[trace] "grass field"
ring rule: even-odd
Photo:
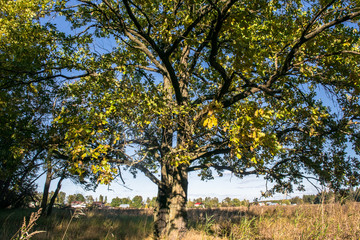
[[[185,238],[190,240],[195,239],[256,239],[260,240],[281,239],[287,240],[294,239],[360,239],[360,203],[348,203],[344,205],[335,204],[321,205],[275,206],[253,206],[249,208],[188,209],[190,231]],[[151,239],[153,219],[151,209],[101,210],[84,211],[83,213],[68,210],[56,210],[50,218],[39,218],[33,231],[47,231],[33,236],[32,239],[83,239]],[[24,216],[28,219],[33,209],[20,209],[18,210],[6,210],[0,211],[0,239],[10,239],[22,225]]]

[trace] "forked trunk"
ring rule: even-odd
[[[171,166],[163,166],[162,173],[161,184],[158,189],[157,207],[154,216],[154,233],[155,239],[169,239],[173,240],[177,239],[181,239],[187,230],[187,215],[186,208],[187,196],[188,178],[186,170],[186,167],[181,166],[177,167]]]
[[[53,207],[56,199],[61,188],[61,184],[65,177],[65,171],[60,178],[57,185],[56,189],[53,196],[52,197],[49,204],[48,205],[47,212],[47,216],[50,216],[52,212]]]

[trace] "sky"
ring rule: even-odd
[[[245,199],[252,201],[256,198],[261,198],[261,191],[266,191],[266,182],[264,179],[254,176],[250,176],[240,179],[232,175],[228,172],[225,172],[223,177],[217,177],[213,180],[205,181],[201,181],[196,173],[190,173],[189,178],[188,199],[192,200],[196,198],[217,197],[220,201],[227,197],[233,198],[237,198],[241,200]],[[143,174],[139,173],[135,179],[131,174],[124,172],[123,176],[125,184],[118,180],[113,181],[110,186],[104,185],[100,185],[95,192],[91,191],[85,191],[80,185],[76,185],[69,180],[64,180],[63,182],[61,191],[65,192],[67,196],[71,194],[82,193],[84,196],[91,195],[98,200],[100,195],[107,196],[108,202],[111,202],[111,199],[117,197],[123,198],[128,197],[132,198],[137,195],[142,196],[144,200],[149,197],[150,198],[157,196],[157,186],[148,179]],[[266,198],[266,200],[291,198],[297,196],[301,196],[305,194],[318,194],[317,190],[309,183],[305,181],[304,183],[306,190],[305,192],[300,192],[296,191],[285,196],[284,194],[277,194],[270,198]],[[38,180],[38,191],[42,193],[45,181],[45,175]],[[57,179],[51,183],[50,191],[54,191],[57,184]]]

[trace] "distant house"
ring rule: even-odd
[[[74,208],[86,208],[86,203],[84,202],[78,201],[75,201],[71,202],[71,207]]]
[[[200,207],[204,208],[204,204],[199,202],[198,202],[194,204],[194,207]]]
[[[103,202],[93,202],[92,205],[93,207],[102,208],[105,206]]]
[[[123,208],[130,208],[130,205],[128,204],[120,204],[120,206],[118,207]]]
[[[266,205],[269,206],[274,206],[279,204],[275,202],[274,202],[266,202]]]

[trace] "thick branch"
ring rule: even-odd
[[[144,32],[141,25],[134,15],[131,9],[127,0],[123,0],[126,10],[130,18],[133,22],[138,30],[140,35],[148,42],[152,49],[154,49],[162,61],[165,66],[166,71],[164,71],[170,80],[174,89],[175,95],[176,100],[179,105],[181,105],[183,101],[183,95],[182,97],[180,86],[174,69],[173,68],[169,59],[169,55],[165,54],[163,51],[148,34]],[[144,51],[148,55],[150,51],[149,50],[141,41],[141,44],[139,45],[141,50]],[[152,62],[153,60],[157,61],[153,56],[151,59]],[[165,69],[162,67],[158,69]],[[155,62],[153,64],[157,65]],[[132,41],[135,38],[133,37]],[[139,40],[136,41],[140,42]]]
[[[201,170],[209,168],[213,168],[220,171],[227,170],[233,173],[238,174],[244,176],[258,174],[258,170],[246,171],[243,169],[236,169],[235,167],[229,166],[222,166],[211,163],[207,163],[209,164],[204,164],[191,167],[190,167],[186,170],[189,172]]]

